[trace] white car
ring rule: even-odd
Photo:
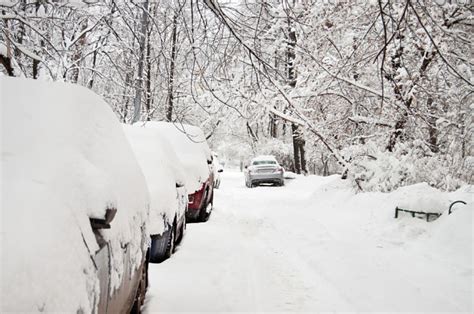
[[[138,311],[143,303],[147,284],[147,265],[149,197],[145,179],[118,121],[108,104],[87,88],[76,85],[0,76],[1,145],[2,193],[1,267],[2,271],[0,312],[110,313]]]
[[[224,170],[223,166],[220,162],[217,153],[213,152],[213,162],[214,182],[214,188],[217,189],[220,187],[221,179],[221,175],[220,175]]]
[[[188,207],[186,213],[186,217],[187,221],[199,221],[203,222],[209,220],[213,206],[214,180],[214,176],[212,164],[212,155],[203,132],[199,127],[183,124],[176,124],[165,122],[146,122],[145,128],[154,128],[158,130],[162,136],[168,140],[178,157],[185,170],[185,185],[188,192]]]
[[[278,163],[275,157],[267,155],[258,156],[251,160],[250,165],[246,166],[244,171],[245,179],[245,185],[250,188],[263,183],[268,183],[275,184],[280,186],[284,186],[284,169]]]
[[[176,247],[181,241],[184,235],[186,227],[186,212],[188,200],[185,184],[184,168],[172,146],[161,134],[160,130],[138,123],[134,125],[122,125],[145,176],[151,200],[150,207],[149,232],[151,236],[150,262],[161,262],[170,257],[173,253]]]

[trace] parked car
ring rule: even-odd
[[[211,214],[213,203],[214,175],[212,154],[202,130],[198,127],[184,124],[176,124],[164,122],[147,122],[145,127],[157,128],[164,137],[167,138],[173,147],[185,169],[185,185],[188,191],[188,207],[186,213],[186,217],[187,221],[199,221],[203,222],[208,220]]]
[[[251,160],[250,165],[246,166],[244,171],[245,179],[245,185],[249,188],[262,183],[270,183],[282,186],[284,185],[284,169],[278,163],[274,156],[258,156]]]
[[[117,313],[139,312],[145,296],[147,281],[147,251],[148,243],[147,224],[149,200],[145,179],[116,117],[108,105],[97,95],[85,88],[71,84],[46,82],[20,78],[0,77],[1,139],[2,198],[1,263],[2,275],[0,312]]]
[[[139,123],[134,125],[122,125],[145,176],[147,183],[151,201],[150,206],[149,231],[151,235],[150,262],[161,262],[172,256],[176,246],[182,241],[186,227],[186,213],[188,197],[184,177],[184,168],[168,140],[160,135],[160,129],[150,128]]]
[[[217,189],[220,187],[221,179],[221,175],[220,175],[224,170],[223,166],[220,162],[218,158],[218,154],[214,152],[212,154],[213,158],[213,162],[214,180],[214,188]]]

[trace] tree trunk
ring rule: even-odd
[[[414,98],[413,94],[412,94],[406,98],[405,95],[412,91],[416,84],[425,74],[429,66],[435,57],[437,53],[428,49],[421,48],[423,57],[420,68],[418,70],[418,78],[408,85],[402,83],[396,74],[403,66],[401,60],[403,60],[404,46],[400,44],[391,57],[391,73],[386,73],[384,77],[391,82],[395,96],[397,102],[401,104],[402,111],[399,115],[395,124],[395,128],[391,134],[386,149],[390,152],[392,152],[399,138],[403,140],[404,130],[407,123]],[[400,43],[404,38],[404,29],[398,29],[397,39]]]
[[[278,134],[277,129],[277,118],[274,114],[270,113],[269,118],[270,116],[270,121],[269,130],[270,136],[273,138],[277,138]]]
[[[436,126],[436,105],[434,102],[432,97],[428,97],[427,103],[427,107],[429,111],[430,114],[428,120],[428,127],[429,137],[428,141],[430,148],[430,150],[434,153],[438,153],[439,151],[438,140],[438,130]]]
[[[83,54],[82,54],[86,42],[86,38],[85,34],[82,34],[75,45],[75,51],[73,55],[72,66],[73,67],[71,77],[71,82],[76,83],[78,82],[80,69],[79,71],[79,68],[80,62],[82,58]],[[85,31],[87,28],[88,24],[88,20],[86,19],[83,23],[78,35]]]
[[[293,143],[294,163],[294,172],[298,173],[299,175],[301,172],[301,164],[300,151],[297,136],[298,126],[294,124],[292,124],[292,135]]]
[[[142,17],[141,22],[141,26],[139,48],[139,52],[138,69],[137,76],[135,84],[134,112],[134,114],[132,122],[138,122],[141,118],[141,109],[143,77],[143,72],[145,53],[146,37],[148,22],[148,16],[149,0],[145,0],[143,7]]]
[[[98,50],[96,49],[93,54],[92,67],[93,70],[95,70],[96,66],[96,62],[97,58]],[[94,71],[91,75],[91,76],[88,83],[88,86],[91,90],[93,88],[94,82],[95,73]]]
[[[170,65],[170,71],[168,85],[168,96],[167,98],[168,102],[166,114],[166,121],[172,121],[172,117],[174,102],[174,75],[176,55],[177,35],[177,14],[176,12],[173,18],[172,42],[172,47]]]
[[[9,77],[10,76],[14,76],[14,70],[11,64],[11,58],[5,57],[7,56],[0,55],[0,63],[5,69]]]
[[[147,64],[146,79],[146,85],[145,90],[146,98],[145,102],[146,114],[146,119],[147,121],[151,121],[150,113],[151,109],[152,94],[151,89],[151,57],[151,47],[150,42],[151,34],[153,27],[152,25],[149,32],[148,31],[147,43],[146,60]]]
[[[295,172],[299,174],[302,173],[306,173],[306,163],[304,145],[305,145],[305,141],[303,137],[302,131],[300,126],[296,124],[291,124],[292,129],[293,145]],[[289,17],[288,19],[288,32],[287,55],[288,85],[292,88],[296,87],[297,80],[296,75],[295,66],[294,62],[296,57],[295,50],[297,39],[296,34],[296,30],[292,27],[292,23]]]

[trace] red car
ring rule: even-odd
[[[204,222],[208,220],[212,211],[214,190],[214,176],[213,171],[210,171],[208,179],[202,183],[201,187],[196,191],[188,195],[188,209],[186,213],[186,216],[189,221],[199,221]],[[213,162],[211,161],[209,165],[210,168]]]
[[[190,125],[161,122],[148,122],[146,126],[151,127],[159,128],[162,136],[166,137],[173,147],[185,171],[185,186],[188,192],[188,208],[186,212],[186,221],[199,221],[203,222],[209,220],[213,206],[214,177],[213,158],[211,151],[206,141],[204,134],[200,128]]]

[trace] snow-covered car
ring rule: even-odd
[[[217,189],[220,187],[221,179],[221,175],[220,175],[224,170],[223,166],[220,162],[218,158],[218,154],[214,152],[212,153],[213,157],[213,163],[214,183],[214,188]]]
[[[251,160],[250,165],[246,166],[244,171],[245,179],[245,185],[249,188],[262,183],[269,183],[276,184],[282,186],[284,185],[284,170],[278,163],[274,156],[269,156],[261,155],[263,156],[258,156]]]
[[[186,219],[189,221],[207,221],[211,214],[213,203],[214,175],[213,166],[213,157],[203,132],[199,127],[183,124],[176,124],[164,122],[146,122],[146,128],[156,128],[160,130],[160,134],[170,142],[185,170],[185,185],[188,191],[188,207],[186,213]]]
[[[110,107],[97,95],[84,87],[63,83],[53,83],[20,78],[0,77],[2,199],[1,262],[1,297],[0,312],[117,313],[138,311],[144,299],[147,283],[147,265],[149,197],[145,179],[121,127]]]
[[[153,128],[148,128],[140,123],[133,125],[123,125],[124,130],[145,176],[150,196],[150,208],[149,231],[151,235],[150,262],[161,262],[170,257],[184,236],[186,225],[187,191],[185,187],[184,168],[168,140],[160,135],[160,130]]]

